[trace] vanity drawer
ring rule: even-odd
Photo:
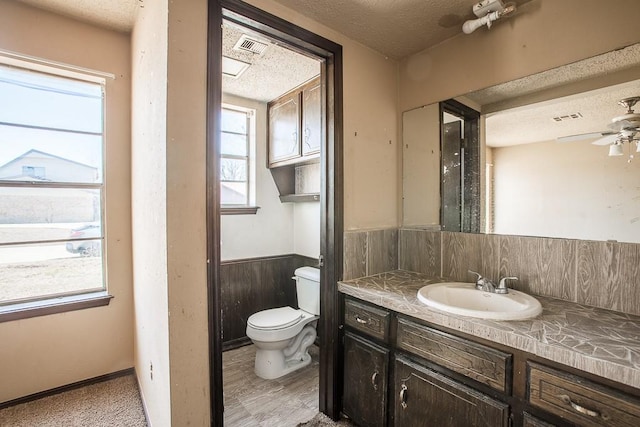
[[[464,375],[470,378],[502,392],[510,393],[512,355],[498,350],[457,337],[404,319],[398,318],[397,343],[398,348],[419,356],[451,370]]]
[[[345,300],[345,310],[344,314],[345,320],[345,324],[370,336],[386,341],[388,336],[390,313],[384,310],[365,305],[349,299]]]
[[[528,361],[528,389],[527,396],[530,404],[581,426],[596,426],[637,427],[640,423],[640,399],[600,385],[580,377]]]

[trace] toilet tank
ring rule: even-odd
[[[318,268],[310,267],[302,267],[295,270],[296,287],[298,303],[299,308],[309,313],[316,315],[320,315],[320,271]]]

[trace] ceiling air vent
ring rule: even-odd
[[[250,37],[246,35],[242,35],[238,41],[235,45],[233,49],[240,51],[245,51],[260,55],[262,55],[268,46],[268,44],[264,42]]]
[[[574,113],[570,114],[553,117],[552,120],[556,122],[561,122],[573,120],[583,118],[583,115],[580,113]]]

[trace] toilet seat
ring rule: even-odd
[[[300,322],[303,317],[302,311],[288,307],[283,307],[265,310],[255,313],[249,317],[247,323],[253,328],[260,330],[275,330],[287,328]]]

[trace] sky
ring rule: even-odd
[[[12,67],[0,65],[0,122],[60,129],[61,131],[44,130],[4,125],[0,124],[0,167],[31,149],[35,149],[95,167],[102,171],[102,136],[73,133],[62,130],[89,132],[101,134],[103,129],[102,96],[102,87],[98,84],[32,72],[28,72]]]

